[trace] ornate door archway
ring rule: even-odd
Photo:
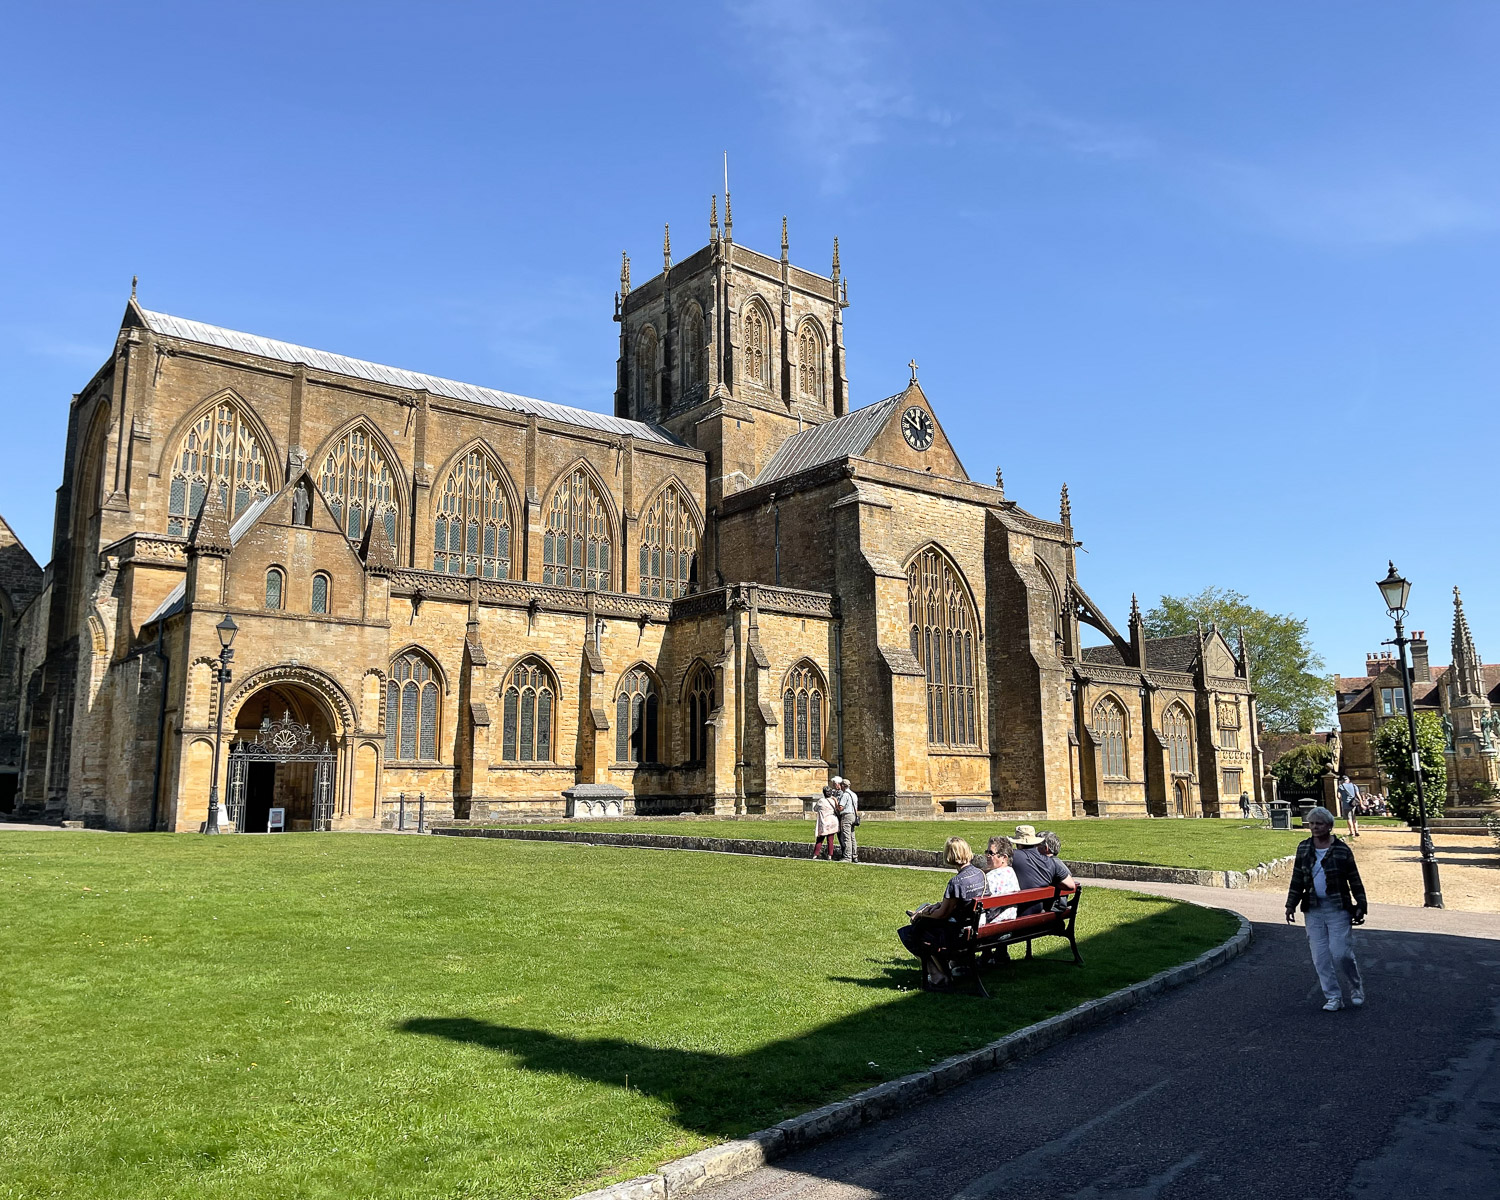
[[[288,710],[279,721],[265,718],[252,737],[241,736],[230,746],[227,803],[230,820],[236,832],[264,832],[266,814],[272,806],[286,808],[287,828],[296,830],[304,820],[311,831],[329,831],[334,808],[335,751],[327,739],[319,743],[311,725],[296,721]]]

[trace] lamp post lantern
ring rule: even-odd
[[[205,834],[217,834],[221,832],[218,821],[219,805],[219,764],[222,733],[222,722],[225,685],[231,681],[232,675],[229,665],[233,657],[232,645],[238,628],[230,615],[226,615],[215,627],[221,646],[219,657],[219,666],[215,674],[218,685],[218,703],[216,709],[215,740],[207,820],[205,826]]]
[[[1408,639],[1405,635],[1403,623],[1412,584],[1396,571],[1393,561],[1388,561],[1388,575],[1376,583],[1395,626],[1395,638],[1383,644],[1394,644],[1398,650],[1408,729],[1411,761],[1417,794],[1417,803],[1420,821],[1420,848],[1424,893],[1424,907],[1444,908],[1437,860],[1429,829],[1415,715],[1413,682],[1407,655]]]

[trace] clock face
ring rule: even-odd
[[[901,420],[902,432],[908,444],[918,451],[925,451],[932,444],[935,432],[932,420],[925,410],[920,407],[914,406],[905,411]]]

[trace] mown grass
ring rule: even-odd
[[[1036,822],[1036,828],[1056,830],[1062,841],[1062,858],[1218,870],[1244,870],[1293,852],[1306,831],[1272,831],[1263,824],[1234,820],[1092,819]],[[542,828],[651,832],[812,843],[813,828],[811,820],[782,820],[668,817],[605,821],[569,821],[526,826]],[[861,845],[941,850],[949,836],[963,837],[979,852],[993,834],[1011,835],[1017,820],[998,815],[984,820],[864,820],[857,833]]]
[[[231,1197],[560,1197],[751,1130],[987,1040],[1196,955],[1233,932],[1229,915],[1124,892],[1090,889],[1079,919],[1086,968],[1073,968],[1064,948],[990,978],[995,1001],[915,992],[916,968],[893,938],[904,908],[937,894],[944,876],[791,861],[459,839],[323,834],[240,837],[0,833],[0,893],[6,964],[0,983],[6,1050],[0,1061],[0,1197],[214,1200]]]

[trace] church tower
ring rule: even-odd
[[[669,229],[663,230],[663,271],[633,287],[629,256],[623,258],[615,316],[621,330],[614,412],[619,416],[661,425],[708,455],[706,503],[712,513],[724,497],[748,487],[785,439],[809,426],[844,415],[848,405],[841,321],[848,298],[835,240],[829,277],[790,265],[787,225],[784,218],[779,260],[734,243],[731,202],[727,194],[721,230],[716,197],[711,201],[708,243],[680,262],[673,262]]]
[[[1454,587],[1453,662],[1448,682],[1449,784],[1450,813],[1455,801],[1460,806],[1494,803],[1484,792],[1500,783],[1500,728],[1485,688],[1481,661],[1474,644],[1459,590]]]

